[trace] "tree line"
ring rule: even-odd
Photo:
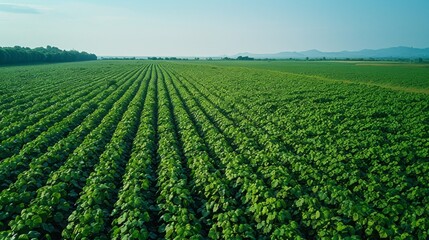
[[[40,63],[66,62],[81,61],[96,60],[98,56],[85,52],[81,52],[74,50],[66,51],[68,50],[62,50],[56,47],[51,46],[43,47],[38,47],[33,49],[26,47],[16,46],[14,47],[0,47],[0,65],[13,64]]]
[[[172,57],[149,57],[146,59],[151,60],[189,60],[188,58],[184,58]]]
[[[231,58],[227,57],[222,58],[222,60],[238,60],[249,61],[254,60],[256,59],[248,56],[238,56],[238,57],[234,59],[235,58]]]

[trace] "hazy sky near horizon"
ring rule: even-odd
[[[0,46],[19,46],[34,47],[50,45],[65,49],[73,49],[95,53],[101,56],[208,56],[231,55],[242,52],[263,53],[274,53],[284,51],[300,51],[314,49],[329,51],[372,49],[397,46],[406,46],[420,48],[429,48],[429,0],[423,0],[215,0],[131,0],[127,1],[99,0],[86,1],[80,0],[71,1],[61,0],[36,0],[28,1],[0,0]]]

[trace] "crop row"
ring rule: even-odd
[[[1,189],[7,186],[14,178],[18,174],[27,166],[30,160],[39,156],[50,146],[70,133],[74,127],[78,126],[85,117],[90,113],[95,110],[101,100],[110,94],[111,90],[101,91],[90,94],[90,96],[96,95],[94,98],[87,102],[81,102],[87,99],[79,100],[80,107],[76,109],[73,113],[67,116],[62,120],[57,122],[45,131],[38,129],[31,131],[35,126],[27,129],[28,131],[24,132],[18,136],[21,141],[26,141],[28,137],[36,134],[34,132],[40,131],[41,133],[32,141],[24,145],[23,149],[19,149],[24,143],[17,141],[17,138],[10,138],[15,141],[10,140],[6,143],[9,143],[12,149],[8,149],[10,155],[19,151],[19,154],[16,154],[0,162],[0,176],[1,176],[9,180],[3,182]],[[5,144],[1,146],[4,150],[9,145]],[[3,154],[8,154],[5,150]]]
[[[103,86],[104,79],[110,75],[105,74],[93,79],[93,81],[88,81],[84,82],[84,78],[79,80],[75,79],[70,81],[81,83],[76,87],[67,91],[56,91],[54,96],[51,94],[46,94],[40,97],[25,100],[25,104],[11,103],[13,107],[8,107],[6,111],[0,112],[4,116],[0,123],[0,141],[1,141],[12,136],[26,127],[38,121],[43,117],[51,113],[56,111],[75,98],[83,97],[92,91]],[[111,77],[120,79],[120,73],[109,76]],[[28,96],[36,96],[36,94],[28,94]]]
[[[224,110],[220,109],[205,98],[201,97],[201,93],[194,92],[190,95],[198,96],[195,100],[212,124],[218,129],[217,138],[223,138],[225,145],[219,145],[225,148],[217,150],[223,154],[228,153],[223,159],[226,168],[225,175],[233,185],[239,188],[238,195],[241,202],[246,207],[244,211],[250,215],[247,217],[252,219],[252,228],[257,230],[259,237],[265,236],[273,234],[272,237],[298,236],[302,234],[296,231],[297,223],[293,221],[288,224],[284,224],[290,220],[291,213],[286,209],[287,201],[277,196],[288,195],[293,191],[300,192],[299,186],[293,184],[293,180],[287,177],[288,171],[282,166],[270,167],[271,161],[275,155],[270,155],[265,151],[259,149],[259,145],[253,138],[249,138],[247,134],[246,126],[240,127],[237,122],[228,117]],[[254,169],[258,166],[263,166],[269,169],[271,174],[270,179]],[[266,184],[272,182],[274,179],[282,183],[277,190]],[[183,89],[191,90],[184,86]]]
[[[156,169],[158,160],[157,157],[157,120],[158,116],[157,95],[157,72],[154,68],[152,72],[147,94],[136,135],[133,141],[133,145],[131,155],[126,167],[122,185],[118,193],[118,199],[115,204],[111,215],[113,219],[111,226],[110,235],[112,239],[137,239],[158,238],[157,228],[158,216],[157,212],[158,208],[156,202]]]
[[[189,169],[186,168],[182,142],[178,134],[177,124],[177,120],[174,115],[173,105],[170,98],[162,71],[158,76],[158,121],[158,136],[159,136],[157,153],[159,157],[159,163],[157,173],[157,186],[159,189],[159,195],[157,198],[157,203],[160,209],[160,218],[162,221],[160,232],[165,232],[165,238],[177,238],[181,239],[194,238],[199,238],[201,235],[201,225],[196,217],[196,211],[197,209],[195,200],[192,195],[189,174]]]
[[[81,88],[69,98],[67,98],[63,101],[59,101],[39,113],[32,115],[28,118],[21,119],[16,125],[12,124],[11,119],[6,117],[5,118],[10,125],[9,127],[0,131],[1,150],[0,159],[3,159],[17,153],[24,144],[32,140],[53,125],[57,123],[74,111],[79,108],[82,104],[100,93],[105,93],[104,89],[99,84],[92,87],[85,86],[84,88]]]
[[[0,186],[0,238],[17,239],[35,238],[52,239],[241,239],[295,239],[382,238],[425,239],[428,235],[428,181],[429,133],[427,98],[422,95],[393,93],[384,89],[356,84],[316,81],[302,75],[202,63],[155,63],[142,66],[137,62],[105,63],[112,70],[100,71],[91,84],[76,79],[74,91],[61,101],[68,104],[49,107],[26,108],[22,105],[24,111],[48,114],[44,117],[21,121],[26,129],[3,138],[4,160],[0,162],[0,179],[5,179]],[[119,80],[109,85],[104,83],[108,76]],[[120,65],[128,70],[140,66],[132,71],[119,70]],[[84,70],[81,77],[91,72]]]
[[[74,79],[66,76],[59,71],[52,70],[47,74],[41,73],[34,69],[34,74],[15,74],[22,71],[14,71],[11,70],[1,75],[2,79],[2,85],[4,92],[1,97],[0,111],[22,104],[29,104],[29,99],[34,99],[39,97],[48,95],[54,91],[62,89],[66,89],[75,83]],[[57,76],[58,80],[52,83],[52,76]],[[26,84],[17,84],[17,81],[22,81]],[[27,72],[32,70],[23,70]]]
[[[203,216],[200,220],[209,226],[208,235],[212,238],[218,238],[222,236],[225,238],[248,237],[253,237],[253,230],[248,223],[248,219],[246,218],[242,209],[238,208],[239,203],[234,198],[234,194],[238,191],[232,185],[230,180],[224,178],[226,163],[230,161],[224,154],[232,150],[225,141],[213,127],[213,124],[204,115],[189,95],[185,93],[181,87],[176,85],[177,79],[169,72],[165,70],[169,82],[170,94],[174,104],[178,121],[178,126],[183,142],[185,155],[190,169],[193,182],[205,204],[201,210]],[[209,131],[207,135],[202,128]],[[222,146],[227,149],[218,149]],[[213,147],[217,148],[215,151]]]
[[[81,68],[76,71],[65,70],[58,64],[57,67],[53,67],[46,69],[31,69],[10,70],[7,75],[5,74],[1,75],[4,89],[8,92],[0,96],[0,112],[3,114],[9,113],[15,115],[16,111],[12,111],[18,107],[30,106],[36,102],[38,103],[49,99],[52,97],[52,93],[57,93],[66,94],[73,91],[74,88],[93,83],[93,81],[88,81],[88,75],[94,73],[99,73],[93,69],[89,70],[81,70]],[[107,77],[124,71],[107,71],[95,75],[98,76],[102,76]],[[5,83],[9,78],[10,80],[10,84]]]
[[[128,80],[108,97],[98,103],[99,108],[85,118],[85,120],[66,137],[57,142],[45,153],[39,157],[33,158],[29,164],[22,162],[17,163],[15,168],[9,167],[9,181],[5,181],[1,188],[6,188],[11,181],[12,173],[14,176],[18,175],[17,180],[6,189],[0,193],[0,202],[2,206],[9,206],[2,209],[0,215],[3,222],[7,222],[12,219],[34,198],[37,189],[43,186],[46,182],[50,173],[56,171],[65,161],[74,150],[81,144],[84,139],[101,121],[108,111],[124,92],[129,88],[133,81],[130,75],[124,79]],[[23,171],[25,167],[29,167],[27,171]]]
[[[58,238],[67,221],[66,220],[74,209],[74,205],[89,175],[93,170],[106,146],[114,132],[118,123],[141,84],[143,72],[141,70],[129,79],[131,86],[123,88],[119,88],[116,94],[110,96],[119,98],[108,111],[107,115],[100,114],[96,117],[102,117],[100,124],[94,128],[90,132],[81,143],[58,169],[50,174],[49,178],[44,186],[38,189],[35,197],[26,208],[22,210],[18,216],[8,224],[11,230],[3,232],[3,236],[27,236],[33,234],[50,238]],[[108,102],[100,106],[100,109],[107,109]],[[136,78],[141,79],[136,82]]]
[[[109,143],[106,146],[104,152],[100,155],[99,160],[95,168],[88,177],[80,195],[75,204],[76,208],[72,213],[68,219],[68,223],[62,234],[63,239],[88,238],[86,239],[103,238],[107,238],[110,224],[110,214],[117,199],[118,192],[123,174],[130,154],[132,141],[135,137],[148,87],[148,83],[152,73],[149,69],[142,81],[146,83],[141,83],[137,92],[129,104],[124,114],[118,124]]]
[[[293,105],[289,108],[287,112],[280,108],[273,113],[270,104],[260,105],[256,101],[245,98],[237,98],[233,95],[218,82],[212,87],[205,78],[204,83],[199,86],[201,92],[208,87],[204,94],[225,111],[232,109],[229,115],[238,121],[244,129],[254,125],[248,136],[258,140],[258,144],[272,153],[276,153],[270,159],[278,159],[279,167],[288,167],[287,171],[294,179],[299,180],[297,186],[301,186],[301,192],[291,199],[294,204],[291,209],[295,209],[292,216],[298,220],[303,232],[307,233],[309,237],[317,234],[320,237],[344,235],[367,236],[385,236],[400,235],[404,237],[409,236],[424,236],[427,223],[425,223],[423,206],[427,200],[418,196],[425,196],[424,178],[419,178],[420,183],[409,184],[402,174],[407,164],[409,169],[418,169],[412,165],[422,166],[418,158],[406,160],[399,157],[404,154],[398,148],[394,149],[387,146],[375,148],[370,146],[381,144],[378,139],[367,132],[359,132],[365,133],[366,139],[362,138],[361,142],[367,145],[367,149],[363,148],[354,155],[343,155],[336,153],[339,142],[329,142],[343,137],[327,138],[313,135],[330,129],[328,120],[314,125],[317,120],[312,118],[316,116],[323,120],[323,107],[329,104],[331,113],[335,102],[337,108],[344,104],[341,100],[333,102],[320,101],[320,95],[313,101],[320,106],[315,112],[291,112]],[[382,179],[391,179],[385,182],[391,189],[394,185],[388,183],[392,180],[398,184],[395,190],[384,188],[378,183]],[[325,156],[319,152],[324,149],[332,156]],[[371,170],[370,175],[365,175],[365,165]],[[415,152],[415,149],[404,149],[401,143],[404,152]],[[386,154],[389,148],[398,154]],[[199,81],[194,79],[189,83],[195,85]],[[390,138],[396,145],[392,134],[385,136]],[[408,207],[406,201],[416,203]],[[407,209],[406,214],[402,215],[401,209]],[[380,173],[389,175],[380,179]],[[264,168],[259,167],[258,172],[264,172]],[[273,175],[273,171],[268,171],[267,175]],[[342,87],[341,91],[351,91]],[[372,122],[373,128],[378,126]],[[356,135],[347,137],[353,139]],[[295,121],[288,119],[295,117]],[[421,157],[426,156],[421,152]],[[366,194],[361,194],[364,189]],[[385,208],[394,204],[391,208]],[[229,105],[225,103],[234,103]]]

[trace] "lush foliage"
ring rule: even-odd
[[[14,46],[16,47],[0,47],[0,65],[11,64],[38,63],[42,63],[47,62],[47,63],[58,62],[68,62],[81,61],[96,60],[98,56],[85,52],[79,52],[75,50],[65,51],[67,50],[61,50],[55,47],[47,46],[46,48],[40,47],[32,49],[27,47]]]
[[[231,61],[209,62],[107,61],[31,66],[1,67],[0,75],[0,239],[241,239],[338,239],[342,238],[361,239],[429,239],[429,97],[418,72],[407,80],[387,82],[386,68],[394,72],[405,65],[371,66],[369,72],[360,72],[344,82],[346,70],[339,70],[337,79],[331,67],[346,68],[340,63],[327,63],[326,68],[312,69],[303,63],[265,62],[240,63]],[[371,82],[365,81],[362,76],[370,76]],[[307,67],[312,74],[303,72]]]

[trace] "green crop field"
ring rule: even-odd
[[[343,239],[429,239],[429,65],[385,62],[227,61],[106,61],[0,67],[0,239],[241,239]]]

